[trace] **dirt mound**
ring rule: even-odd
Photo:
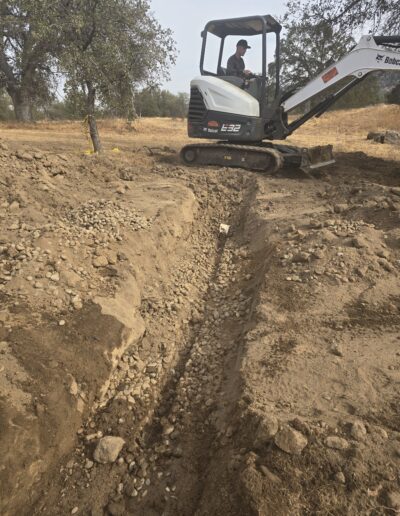
[[[189,233],[198,206],[191,190],[171,179],[162,181],[137,180],[133,189],[118,177],[127,168],[124,160],[68,157],[43,153],[33,149],[11,150],[3,142],[1,154],[0,185],[3,200],[0,209],[0,287],[1,393],[2,432],[0,446],[4,462],[0,473],[2,486],[7,486],[1,499],[3,513],[12,513],[25,504],[29,490],[72,446],[83,416],[103,402],[119,355],[142,338],[145,328],[140,309],[145,285],[168,276],[184,248],[181,244]]]

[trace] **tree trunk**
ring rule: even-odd
[[[95,117],[95,106],[96,90],[89,80],[86,84],[88,93],[87,94],[87,101],[88,121],[90,136],[92,141],[94,153],[98,153],[102,152],[102,146],[99,134]]]
[[[24,91],[20,88],[11,88],[7,90],[11,98],[13,105],[14,109],[15,117],[18,122],[28,122],[28,123],[33,121],[32,112],[32,108],[30,100]]]

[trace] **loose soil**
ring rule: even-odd
[[[180,144],[181,122],[170,122],[177,127],[176,143],[170,133],[167,148],[160,131],[151,144],[139,132],[134,150],[110,151],[117,142],[109,140],[110,150],[100,157],[82,155],[55,142],[31,142],[36,129],[29,132],[24,145],[4,129],[0,155],[0,307],[1,513],[8,515],[213,515],[394,514],[400,510],[399,460],[400,302],[400,162],[353,152],[338,153],[336,165],[309,176],[293,169],[269,176],[233,169],[182,167],[176,152]],[[100,464],[93,454],[103,436],[121,437],[125,443],[115,462]],[[228,235],[219,225],[229,225]]]

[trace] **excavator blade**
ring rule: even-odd
[[[318,146],[310,148],[306,148],[302,149],[302,157],[301,164],[300,168],[305,171],[309,171],[330,165],[336,163],[333,154],[333,145],[326,145],[324,146]]]

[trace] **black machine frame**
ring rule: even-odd
[[[276,57],[275,91],[274,100],[280,98],[280,37],[282,26],[270,15],[264,16],[255,16],[218,20],[208,22],[201,34],[202,38],[202,44],[200,64],[200,71],[202,76],[212,76],[219,77],[219,74],[205,70],[204,65],[207,43],[208,34],[212,34],[220,38],[220,45],[217,68],[217,71],[221,69],[226,36],[233,36],[244,37],[262,35],[262,72],[260,78],[261,82],[260,111],[264,112],[267,105],[267,90],[268,71],[267,62],[267,34],[274,33],[276,37]]]

